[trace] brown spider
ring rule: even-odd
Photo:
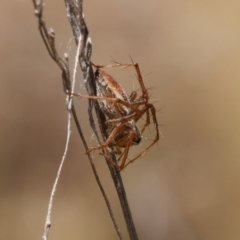
[[[148,103],[149,97],[147,89],[146,89],[137,63],[133,62],[129,64],[116,63],[111,65],[103,66],[92,64],[96,69],[95,74],[95,78],[97,89],[97,96],[89,96],[78,94],[71,94],[81,98],[85,98],[97,100],[101,109],[108,119],[105,123],[107,127],[107,140],[100,146],[90,148],[87,152],[88,153],[94,150],[100,149],[104,149],[110,152],[114,152],[115,154],[119,155],[118,160],[119,164],[115,163],[108,155],[101,153],[100,154],[105,156],[106,159],[120,171],[124,169],[128,165],[146,153],[150,147],[152,147],[159,139],[159,133],[155,107],[150,103]],[[109,74],[99,69],[103,68],[118,67],[127,67],[132,66],[135,68],[142,94],[138,99],[135,90],[128,96],[118,82],[114,80]],[[129,150],[132,145],[138,145],[141,141],[142,137],[141,136],[145,129],[150,123],[150,117],[152,117],[155,129],[155,137],[150,145],[131,160],[127,161]],[[146,121],[140,132],[135,123],[146,113]]]

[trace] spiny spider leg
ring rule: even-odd
[[[153,141],[148,147],[137,155],[137,156],[130,160],[128,162],[125,166],[124,168],[128,166],[131,162],[132,163],[140,157],[146,154],[149,149],[159,140],[159,132],[157,120],[156,115],[156,111],[154,107],[155,106],[151,106],[150,108],[153,119],[153,121],[156,131],[155,139]]]

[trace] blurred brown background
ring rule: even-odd
[[[158,145],[153,147],[148,154],[128,167],[122,174],[140,240],[159,240],[240,239],[240,94],[240,4],[238,0],[222,1],[164,1],[160,0],[140,1],[95,0],[84,2],[85,16],[93,43],[93,61],[98,64],[107,64],[113,58],[121,62],[129,62],[129,54],[139,63],[145,77],[146,87],[155,87],[151,92],[151,97],[157,109],[161,109],[157,114],[163,136]],[[67,115],[60,71],[48,54],[40,37],[31,1],[12,1],[2,0],[0,11],[0,45],[1,115],[0,222],[0,239],[41,239],[50,193],[65,144]],[[105,204],[95,181],[74,124],[69,152],[58,187],[54,203],[50,239],[118,239],[112,224]],[[74,43],[68,22],[63,1],[52,1],[46,0],[45,15],[48,27],[54,28],[60,53],[69,52],[71,64],[74,57]],[[108,171],[102,158],[95,154],[95,160],[99,173],[113,206],[114,211],[125,239],[128,239],[118,201]],[[137,89],[137,80],[131,77],[135,71],[111,70],[129,94],[133,88]],[[85,100],[76,100],[81,113],[80,119],[83,125],[87,139],[93,147],[96,143],[88,124]],[[142,144],[132,150],[136,154],[148,140],[144,139]],[[78,86],[82,84],[82,79],[79,73]],[[85,92],[81,86],[75,90]]]

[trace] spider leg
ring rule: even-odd
[[[145,129],[150,123],[150,118],[149,107],[146,111],[146,121],[143,127],[142,126],[142,130],[140,131],[141,135],[145,130]]]
[[[111,159],[112,158],[107,155],[103,153],[99,153],[99,155],[104,156],[107,161],[114,166],[119,170],[120,170],[118,164]]]
[[[97,65],[92,62],[91,61],[91,65],[98,69],[102,68],[106,68],[121,67],[122,65],[122,64],[115,62],[114,64],[102,65]]]
[[[114,139],[120,128],[122,127],[123,123],[121,122],[119,122],[112,131],[105,142],[101,144],[103,145],[97,147],[93,147],[91,148],[85,153],[87,154],[93,151],[93,150],[102,149],[104,148],[108,150],[109,152],[110,150],[110,148],[108,147]]]
[[[131,114],[117,118],[113,119],[109,119],[104,123],[109,126],[114,125],[119,122],[126,122],[134,118],[135,116],[136,118],[136,113],[131,113]]]
[[[135,63],[131,57],[130,57],[131,59],[131,63],[127,64],[126,64],[115,62],[115,64],[109,65],[103,66],[105,65],[94,65],[93,63],[91,64],[97,68],[103,68],[120,67],[132,67],[130,66],[134,67],[137,74],[137,76],[142,92],[142,97],[148,101],[149,97],[148,92],[144,84],[144,83],[140,69],[138,63]]]
[[[83,98],[95,100],[103,100],[110,101],[112,102],[121,104],[129,108],[134,112],[135,112],[136,115],[142,115],[141,112],[141,110],[137,109],[136,106],[145,104],[144,102],[136,103],[132,104],[124,101],[118,98],[101,97],[95,96],[86,95],[73,93],[71,92],[67,92],[66,94],[70,96],[75,96],[79,98]]]
[[[136,91],[132,91],[129,97],[129,99],[132,103],[136,98],[137,96],[137,92]]]
[[[101,155],[105,157],[106,159],[107,160],[113,165],[120,171],[121,171],[129,164],[126,164],[126,162],[128,155],[131,144],[131,143],[133,140],[134,134],[135,134],[132,130],[129,134],[128,144],[127,145],[125,149],[122,153],[120,157],[119,156],[118,161],[122,161],[120,165],[119,165],[115,162],[107,155],[103,153],[98,153]],[[122,160],[120,159],[123,158]]]
[[[153,121],[156,133],[155,137],[151,144],[144,150],[141,152],[134,158],[129,161],[128,162],[125,166],[126,167],[131,163],[133,162],[140,157],[146,154],[149,149],[157,142],[158,142],[159,138],[159,133],[158,124],[156,116],[156,110],[152,104],[148,104],[148,108],[144,111],[147,111],[147,109],[150,109],[152,116]]]
[[[71,92],[67,92],[66,94],[70,96],[75,96],[79,98],[84,98],[94,100],[105,100],[113,102],[118,102],[124,105],[126,105],[124,101],[120,99],[116,98],[102,97],[87,95],[73,93]]]
[[[135,63],[131,57],[130,55],[131,63],[132,61],[131,66],[133,66],[134,67],[137,74],[138,79],[142,92],[142,96],[146,101],[147,103],[149,98],[148,92],[144,84],[144,83],[140,69],[138,63]]]
[[[125,148],[124,153],[121,157],[120,155],[120,158],[123,157],[121,164],[119,167],[119,169],[120,171],[124,169],[128,164],[126,164],[126,161],[128,156],[129,150],[135,134],[133,131],[130,131],[129,136],[128,142],[126,147]]]

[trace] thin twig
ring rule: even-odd
[[[48,235],[51,227],[51,215],[53,203],[54,196],[56,191],[58,182],[62,171],[63,165],[65,161],[68,150],[69,143],[70,139],[71,131],[71,114],[72,113],[68,112],[68,113],[67,134],[65,147],[61,162],[60,163],[56,178],[55,179],[50,196],[50,200],[49,201],[47,214],[45,224],[43,239],[46,240],[48,239]],[[80,47],[78,47],[75,62],[73,78],[72,91],[74,91],[75,81],[76,74],[77,70],[78,56]],[[72,98],[68,98],[68,106],[71,106],[72,102]]]
[[[67,132],[66,142],[64,151],[61,162],[59,166],[59,167],[56,178],[55,179],[50,196],[50,200],[49,201],[47,214],[45,224],[43,239],[46,240],[48,239],[48,235],[51,227],[51,215],[53,203],[53,201],[57,186],[61,173],[66,157],[68,150],[69,143],[70,139],[71,129],[71,114],[69,111],[68,115]]]

